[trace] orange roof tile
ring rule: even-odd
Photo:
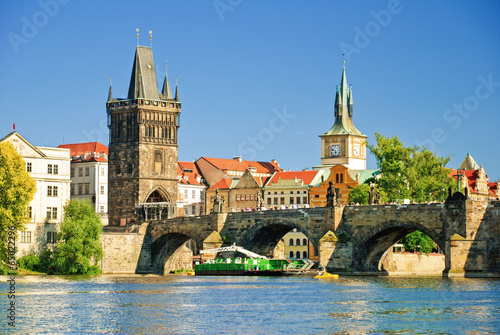
[[[202,157],[199,159],[204,159],[211,164],[220,170],[225,171],[237,171],[244,172],[250,168],[255,168],[255,171],[251,172],[264,173],[271,174],[278,171],[283,171],[279,168],[278,163],[269,162],[247,161],[243,160],[241,161],[234,159],[227,159],[206,157]]]
[[[178,183],[183,184],[190,185],[194,185],[205,186],[201,182],[202,176],[198,168],[194,162],[178,162],[177,169]]]
[[[224,178],[209,188],[208,190],[225,189],[231,189],[231,186],[233,182],[233,179],[229,178]]]
[[[58,148],[63,148],[70,149],[70,155],[73,159],[72,162],[88,162],[92,161],[103,162],[107,162],[108,151],[108,147],[98,142],[84,142],[86,143],[81,143],[67,144],[59,145]]]
[[[274,174],[272,178],[268,184],[270,185],[279,181],[277,180],[284,179],[282,180],[289,179],[298,179],[302,180],[304,184],[310,184],[318,172],[319,171],[287,171],[285,172],[278,172]]]

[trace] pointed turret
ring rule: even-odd
[[[479,166],[475,161],[470,154],[468,152],[465,158],[459,167],[459,170],[479,170]]]
[[[342,98],[342,102],[341,100],[343,106],[347,106],[347,102],[348,90],[349,89],[347,85],[345,69],[345,60],[344,62],[342,74],[340,86],[340,90]]]
[[[111,101],[113,100],[112,91],[112,83],[110,78],[110,85],[108,95],[108,100],[106,101]]]
[[[179,102],[180,101],[178,89],[177,78],[176,80],[176,86],[175,97],[175,101]]]
[[[166,71],[165,78],[164,80],[162,94],[164,99],[172,99],[172,96],[169,82],[168,77],[167,68],[167,64],[165,67]]]

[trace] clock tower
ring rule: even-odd
[[[334,123],[330,130],[319,136],[321,137],[321,165],[319,168],[341,164],[351,169],[358,170],[362,170],[366,169],[366,140],[367,136],[362,133],[354,126],[352,118],[353,114],[353,103],[352,88],[347,86],[345,70],[345,61],[344,63],[340,86],[337,87],[335,100],[334,113]]]

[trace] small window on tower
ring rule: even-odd
[[[162,171],[162,152],[161,150],[157,150],[155,151],[154,160],[154,167],[155,173],[161,173]]]

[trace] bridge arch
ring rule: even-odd
[[[357,238],[353,248],[353,268],[358,271],[364,271],[373,272],[382,271],[381,264],[389,248],[408,234],[417,230],[422,232],[428,236],[438,245],[441,250],[445,250],[444,241],[442,234],[426,227],[420,223],[412,221],[406,222],[391,220],[375,226]]]
[[[290,220],[286,218],[281,218],[279,219],[273,218],[271,219],[264,219],[255,224],[251,227],[248,228],[241,239],[237,241],[242,247],[262,255],[269,257],[273,257],[273,251],[284,235],[294,229],[303,233],[318,251],[318,244],[315,238],[307,228],[293,220]],[[286,258],[289,255],[285,255]]]
[[[178,257],[183,245],[190,240],[194,240],[196,244],[196,249],[199,250],[202,248],[201,237],[186,231],[181,231],[172,228],[167,230],[160,236],[152,240],[151,247],[151,256],[153,268],[153,272],[164,276],[170,273],[170,270],[174,269],[174,264]]]

